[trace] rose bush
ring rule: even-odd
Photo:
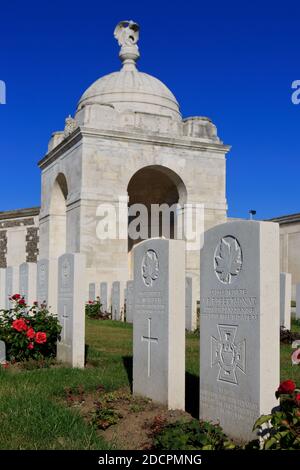
[[[101,319],[105,320],[110,318],[110,314],[106,312],[102,312],[102,304],[99,296],[93,301],[89,300],[86,304],[85,308],[85,312],[88,318],[101,320]]]
[[[25,301],[20,294],[15,294],[10,298],[12,305],[12,309],[0,311],[0,339],[6,343],[7,360],[12,361],[21,361],[31,359],[38,359],[56,356],[56,344],[62,328],[56,316],[52,315],[44,304],[39,306],[36,301],[33,306],[27,306]]]
[[[287,380],[282,382],[275,393],[276,398],[280,399],[280,405],[272,410],[272,414],[261,416],[256,422],[254,426],[254,430],[259,430],[263,437],[262,444],[262,450],[269,450],[300,449],[300,389],[298,389],[295,382],[291,380]]]

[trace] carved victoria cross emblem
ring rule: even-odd
[[[235,339],[238,328],[237,326],[225,325],[217,325],[219,336],[219,340],[212,336],[211,339],[211,366],[219,365],[219,369],[218,380],[228,382],[234,384],[238,384],[236,369],[240,369],[244,374],[246,370],[246,360],[245,356],[246,350],[246,341],[245,339],[236,344],[235,343]]]
[[[159,264],[158,257],[155,251],[153,250],[148,250],[145,254],[142,261],[142,277],[145,285],[148,287],[152,286],[154,281],[158,279],[159,273]]]
[[[215,251],[214,260],[214,264],[215,272],[218,278],[222,283],[229,284],[232,282],[233,278],[239,274],[241,270],[243,261],[242,255],[242,251],[239,243],[237,239],[231,236],[227,236],[222,238]]]

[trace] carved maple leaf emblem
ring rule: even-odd
[[[148,250],[145,254],[143,259],[142,266],[142,274],[144,282],[147,287],[152,286],[153,282],[158,278],[159,274],[159,264],[157,255],[155,251],[153,250]]]
[[[228,284],[232,282],[232,276],[236,276],[240,272],[242,265],[242,253],[241,248],[237,240],[234,237],[228,236],[223,238],[222,239],[217,248],[215,258],[215,271],[217,275],[221,282]]]

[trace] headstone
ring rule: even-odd
[[[129,323],[133,323],[133,308],[134,294],[133,296],[134,282],[132,281],[128,281],[127,284],[126,306],[126,322]]]
[[[57,282],[58,270],[58,263],[57,259],[42,259],[37,262],[37,300],[39,304],[46,304],[49,308],[52,313],[57,314],[57,288],[58,280]]]
[[[5,285],[6,283],[5,292],[5,307],[6,309],[10,309],[14,303],[10,302],[9,297],[15,294],[18,294],[19,288],[19,272],[18,268],[14,266],[11,266],[6,268],[6,276]]]
[[[84,368],[85,354],[85,297],[86,293],[85,288],[85,256],[81,254],[72,254],[67,253],[59,257],[58,262],[58,318],[62,326],[61,339],[58,343],[57,348],[57,359],[74,367]]]
[[[0,364],[6,364],[6,345],[4,341],[0,340]]]
[[[238,221],[217,226],[205,232],[204,245],[201,251],[201,275],[200,340],[200,419],[219,423],[227,435],[238,440],[248,441],[255,437],[252,432],[254,422],[261,414],[269,414],[277,404],[274,391],[278,388],[279,380],[279,239],[279,225],[270,222]]]
[[[296,319],[300,319],[300,284],[297,284],[296,287]]]
[[[23,296],[25,300],[28,305],[32,305],[36,300],[36,285],[37,267],[36,263],[29,263],[25,262],[20,265],[19,270],[19,293]]]
[[[6,308],[6,295],[5,297],[6,291],[6,269],[4,268],[0,268],[0,310],[1,310]]]
[[[87,300],[91,301],[95,301],[96,297],[96,288],[95,283],[90,283],[89,286],[89,299]]]
[[[101,282],[100,285],[100,293],[101,311],[104,312],[104,313],[108,311],[107,295],[108,293],[107,282]]]
[[[187,275],[186,279],[186,283],[185,306],[185,326],[186,330],[190,331],[194,331],[197,327],[197,302],[195,296],[195,279]]]
[[[280,273],[280,324],[290,331],[291,328],[291,298],[292,282],[290,273]]]
[[[185,319],[183,314],[185,307],[185,245],[184,241],[161,239],[151,239],[140,243],[134,249],[134,299],[133,332],[133,393],[151,398],[155,401],[167,405],[169,409],[184,409],[185,405]]]
[[[121,320],[121,295],[120,283],[119,281],[115,281],[112,285],[112,319],[115,320]]]

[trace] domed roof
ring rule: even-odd
[[[78,112],[83,106],[94,104],[100,104],[111,105],[118,111],[123,111],[130,110],[171,116],[175,119],[180,119],[180,115],[179,106],[174,95],[161,81],[152,76],[137,70],[135,62],[139,57],[139,51],[137,45],[138,35],[139,29],[137,24],[132,22],[120,22],[115,31],[115,35],[122,47],[119,55],[123,63],[123,67],[120,71],[111,73],[100,78],[89,87],[82,96],[78,104]]]

